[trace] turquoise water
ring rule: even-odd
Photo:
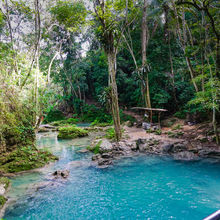
[[[132,158],[128,158],[118,161],[114,167],[103,169],[98,169],[90,165],[89,155],[76,152],[83,147],[87,146],[89,142],[89,138],[78,139],[73,141],[57,141],[56,135],[45,137],[40,137],[38,144],[41,148],[46,146],[56,154],[60,156],[60,160],[56,164],[46,168],[41,171],[22,175],[13,179],[13,186],[10,194],[11,198],[19,198],[16,202],[11,204],[6,211],[4,219],[40,219],[44,220],[49,219],[54,220],[89,219],[94,220],[105,219],[150,219],[154,220],[163,219],[163,220],[170,219],[198,220],[203,218],[220,208],[220,164],[206,161],[200,162],[178,162],[166,157],[148,156],[143,156]],[[32,184],[41,181],[45,181],[49,173],[58,168],[67,168],[71,171],[68,180],[59,182],[41,189],[36,192],[30,189]],[[77,161],[71,164],[70,161]]]

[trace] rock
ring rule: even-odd
[[[134,124],[134,123],[130,121],[127,121],[123,124],[128,127],[132,127]]]
[[[145,151],[149,150],[149,146],[148,143],[144,143],[146,144],[140,144],[139,147],[139,151],[142,152],[147,152]]]
[[[81,160],[74,160],[76,161],[72,161],[67,164],[67,166],[75,167],[78,168],[76,167],[80,167],[86,164]]]
[[[183,152],[179,152],[175,154],[174,153],[174,158],[177,160],[195,160],[193,159],[197,158],[195,154],[191,152],[187,151],[181,151]]]
[[[86,153],[90,151],[86,149],[82,149],[77,151],[79,153]]]
[[[132,151],[137,151],[138,149],[137,144],[133,143],[130,147]]]
[[[210,149],[204,149],[199,151],[198,154],[200,157],[211,158],[215,158],[219,159],[220,157],[220,150],[218,149],[208,148]]]
[[[58,170],[53,173],[53,174],[57,179],[58,177],[67,178],[69,175],[69,171],[67,170]]]
[[[101,155],[100,154],[96,154],[92,156],[92,160],[95,161],[101,158]]]
[[[40,128],[43,127],[49,129],[56,129],[56,127],[48,124],[44,124],[43,126],[43,124],[39,126]]]
[[[172,152],[172,150],[174,146],[173,144],[165,144],[161,146],[163,153],[168,153]]]
[[[103,139],[100,145],[99,152],[102,153],[109,152],[113,150],[112,142],[111,144],[107,139]]]
[[[174,147],[172,148],[172,152],[175,153],[183,151],[186,151],[187,150],[187,146],[183,144],[174,144]]]
[[[102,158],[98,160],[98,165],[101,166],[105,165],[109,165],[113,164],[112,160],[104,159]]]
[[[136,141],[137,147],[137,149],[141,152],[148,152],[153,153],[158,150],[155,148],[158,148],[159,142],[160,141],[153,138],[149,138],[151,139],[139,139]]]
[[[107,152],[109,153],[103,153],[101,156],[101,157],[106,159],[111,158],[113,157],[111,152]]]
[[[0,184],[0,195],[3,196],[4,195],[6,191],[5,186],[4,184]]]
[[[52,185],[53,183],[54,182],[47,181],[45,182],[43,182],[36,184],[35,188],[36,186],[36,191],[41,190],[39,189],[43,189],[47,187]]]
[[[152,130],[155,131],[160,129],[159,125],[154,125],[153,127],[152,125]]]
[[[208,138],[206,136],[200,135],[198,136],[197,136],[195,140],[199,141],[203,143],[203,142],[207,142],[208,140]]]
[[[149,123],[143,122],[142,124],[142,128],[145,130],[147,130],[151,129],[151,124]]]

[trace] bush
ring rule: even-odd
[[[182,129],[182,125],[178,124],[171,129],[173,130],[178,130]]]
[[[98,154],[100,151],[100,146],[102,142],[102,140],[100,140],[96,145],[92,147],[90,146],[87,147],[87,149],[95,154]]]
[[[114,128],[110,128],[106,130],[106,135],[104,136],[108,139],[115,139],[116,137],[115,133],[115,129]],[[124,131],[122,128],[121,132],[123,133]]]
[[[106,133],[105,137],[109,139],[115,139],[115,132],[114,128],[110,128],[106,130]]]
[[[91,126],[106,127],[112,125],[113,125],[113,121],[109,122],[111,123],[105,122],[99,122],[97,119],[91,123]]]
[[[65,119],[65,118],[62,112],[56,109],[51,109],[47,114],[44,120],[44,123],[47,123],[61,120]]]
[[[0,177],[0,184],[2,184],[6,186],[3,188],[7,189],[9,187],[10,181],[8,178],[4,177]]]
[[[4,196],[0,195],[0,208],[5,204],[7,200]]]
[[[122,110],[120,110],[120,116],[121,122],[124,122],[129,121],[133,123],[136,122],[136,119],[133,117],[129,115],[125,114],[124,114]]]
[[[90,105],[84,104],[82,107],[82,112],[80,117],[81,121],[88,122],[92,122],[97,121],[99,123],[111,123],[112,121],[112,116],[108,113],[107,113],[105,109],[99,108],[94,105]]]
[[[53,122],[52,121],[51,125],[56,126],[62,126],[69,125],[73,125],[79,122],[79,119],[75,118],[71,118],[67,119]]]
[[[63,127],[59,128],[58,138],[63,139],[71,139],[79,137],[83,137],[88,136],[88,131],[84,129],[76,127],[77,126],[69,126],[67,127]]]
[[[185,119],[186,117],[186,112],[184,111],[179,111],[175,113],[174,116],[180,119]]]
[[[155,129],[155,134],[157,135],[161,135],[162,134],[162,130],[161,129],[157,129],[156,131]]]

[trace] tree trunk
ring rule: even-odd
[[[216,143],[219,144],[219,139],[217,127],[216,118],[216,110],[213,106],[213,121],[212,119],[213,128],[215,135],[216,139]]]
[[[170,32],[168,29],[168,36],[169,52],[170,67],[171,69],[171,82],[173,91],[173,95],[175,104],[175,107],[178,107],[178,104],[176,96],[175,80],[174,68],[173,63],[172,53],[171,49],[170,38]]]
[[[141,44],[142,52],[141,50],[142,58],[142,73],[143,79],[142,94],[144,94],[143,100],[144,98],[145,105],[147,108],[151,108],[150,93],[149,88],[148,71],[146,67],[146,59],[147,59],[146,55],[146,51],[148,43],[149,38],[148,37],[147,19],[147,0],[144,0],[143,12],[142,17],[142,23],[141,27],[142,31],[141,36]],[[150,119],[152,122],[152,112],[150,112]]]
[[[112,115],[114,123],[115,133],[116,139],[118,142],[121,138],[120,118],[119,111],[118,96],[116,80],[116,53],[107,51],[109,52],[105,53],[107,54],[108,62],[109,80],[109,86],[111,89],[111,105]]]
[[[198,92],[199,91],[197,86],[194,80],[194,73],[192,65],[190,60],[188,56],[187,58],[186,51],[187,36],[186,34],[185,23],[184,12],[182,13],[182,17],[180,17],[178,16],[177,11],[174,0],[172,0],[172,4],[177,23],[177,33],[180,43],[182,50],[183,50],[187,65],[188,69],[189,70],[191,79],[196,92]],[[183,24],[183,29],[181,34],[181,29],[179,21],[179,18],[181,19]],[[182,36],[183,34],[183,38]]]

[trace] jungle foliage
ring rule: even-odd
[[[51,1],[31,0],[6,0],[1,3],[0,18],[0,153],[11,152],[33,144],[35,139],[35,132],[44,119],[45,124],[58,120],[62,124],[74,124],[82,121],[86,122],[114,124],[116,139],[121,139],[120,120],[133,120],[122,113],[123,109],[128,109],[135,106],[148,106],[167,109],[170,115],[174,114],[180,118],[187,118],[196,122],[207,120],[212,121],[217,143],[218,135],[220,88],[219,78],[220,62],[220,47],[219,6],[217,0],[209,1],[156,0],[150,1],[98,0],[91,2],[80,0]],[[73,118],[73,122],[67,122],[68,118]]]

